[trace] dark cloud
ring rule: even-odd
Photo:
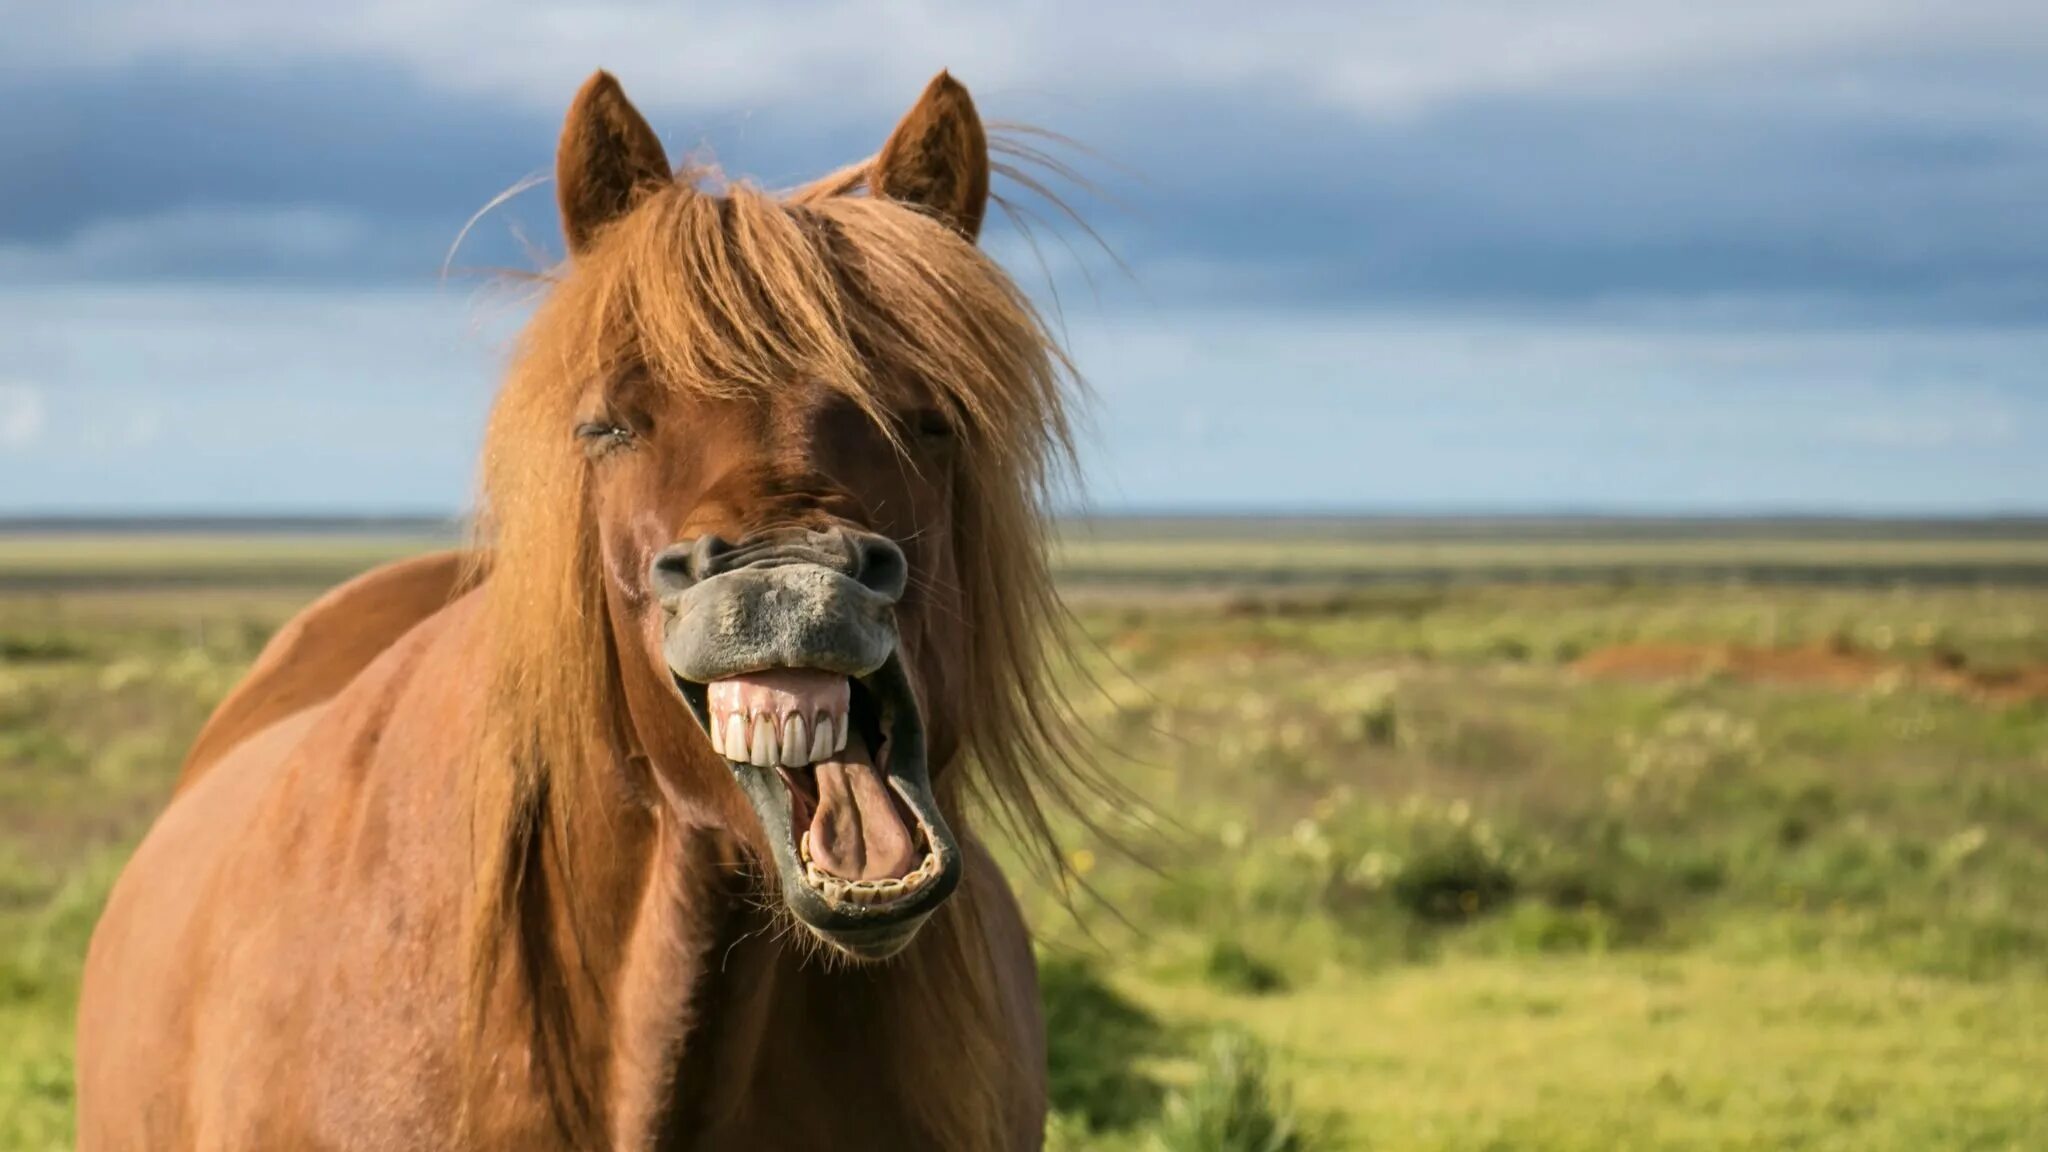
[[[1902,60],[1866,67],[1852,78],[1865,86],[1930,91],[1923,116],[1811,96],[1813,77],[1772,77],[1787,94],[1780,104],[1700,79],[1607,93],[1464,97],[1398,119],[1364,119],[1276,90],[1236,88],[991,107],[1074,135],[1101,155],[1070,157],[1101,184],[1104,199],[1077,198],[1139,274],[1139,294],[1153,299],[1312,307],[1368,303],[1520,309],[1597,307],[1620,300],[1789,302],[1854,318],[2008,322],[2048,316],[2048,126],[1971,95],[1963,62]],[[525,106],[433,89],[372,60],[280,69],[150,66],[0,80],[0,276],[12,279],[286,279],[347,283],[415,282],[433,274],[465,219],[495,194],[548,165],[558,122]],[[790,183],[873,149],[886,123],[858,128],[793,107],[656,116],[677,157],[708,143],[729,170]],[[458,264],[527,265],[515,228],[552,252],[557,246],[549,190],[538,188],[483,224]],[[1990,91],[2027,87],[1987,64]]]
[[[434,272],[469,217],[501,193],[549,167],[560,119],[502,101],[433,90],[375,60],[266,69],[151,66],[108,72],[0,75],[0,207],[0,276],[11,264],[51,278],[303,279],[322,282],[409,281]],[[764,126],[752,117],[733,114],[705,118],[717,131],[718,159],[732,170],[790,182],[870,151],[880,142],[802,135],[802,124]],[[473,233],[457,261],[464,265],[529,266],[521,237],[551,252],[560,250],[549,187],[526,193]],[[345,225],[360,242],[348,253],[283,244],[266,254],[263,244],[292,213]],[[676,160],[702,151],[710,139],[683,124],[660,124]],[[130,260],[106,247],[123,236],[139,248]],[[181,233],[167,241],[150,234],[158,222]],[[251,225],[237,234],[236,213],[247,214]]]

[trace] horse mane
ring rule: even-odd
[[[617,756],[622,709],[585,458],[569,434],[584,387],[632,372],[677,393],[736,399],[771,392],[793,378],[819,382],[871,413],[893,439],[889,383],[896,373],[923,381],[959,436],[953,517],[966,634],[974,639],[961,670],[964,761],[938,777],[950,820],[967,805],[989,812],[1045,868],[1065,870],[1047,816],[1090,787],[1055,671],[1072,656],[1044,545],[1051,499],[1074,472],[1068,397],[1081,385],[1059,345],[1015,282],[975,244],[916,208],[863,194],[867,161],[782,196],[742,182],[711,190],[704,170],[687,168],[602,233],[573,263],[542,276],[548,288],[522,338],[485,432],[474,558],[490,571],[482,592],[490,694],[470,779],[475,860],[465,928],[469,992],[463,1028],[474,1052],[508,946],[519,956],[539,846],[552,837],[563,869],[576,855],[563,838],[567,814]],[[925,929],[947,955],[980,942],[958,897]],[[570,1101],[590,1099],[567,1069],[541,1069]],[[965,963],[964,954],[930,961],[950,971]]]

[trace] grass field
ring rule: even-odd
[[[1054,1148],[1169,1150],[2048,1149],[2048,706],[2022,688],[2048,657],[2048,592],[2025,575],[2048,551],[2026,533],[1899,533],[1865,525],[1861,536],[1807,532],[1570,538],[1558,534],[1098,534],[1064,546],[1087,655],[1077,702],[1116,777],[1172,819],[1147,831],[1112,807],[1091,814],[1143,861],[1071,823],[1067,852],[1094,892],[1064,900],[1019,870],[1042,950],[1055,1057]],[[161,802],[188,738],[276,624],[332,574],[420,545],[416,538],[232,539],[0,541],[0,701],[0,1150],[69,1146],[69,1044],[79,958],[107,883]],[[1787,676],[1765,681],[1728,659],[1702,658],[1681,674],[1634,675],[1602,654],[1640,646],[1786,654]],[[1773,587],[1727,577],[1729,571],[1839,571],[1843,579]],[[1826,676],[1796,674],[1816,652],[1835,659]]]

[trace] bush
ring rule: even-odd
[[[1468,803],[1460,800],[1439,806],[1421,797],[1413,797],[1397,807],[1369,804],[1334,813],[1328,824],[1305,820],[1294,836],[1296,855],[1307,855],[1313,863],[1328,860],[1329,872],[1322,896],[1326,908],[1342,916],[1355,917],[1389,905],[1426,924],[1461,924],[1508,905],[1519,888],[1516,872],[1522,861],[1487,820],[1475,817]]]
[[[35,633],[0,633],[0,661],[22,664],[37,662],[57,662],[78,659],[88,655],[88,649],[75,638],[57,633],[39,632]]]
[[[1224,939],[1212,945],[1205,960],[1203,974],[1209,983],[1225,991],[1254,995],[1261,995],[1283,990],[1287,982],[1279,970],[1251,953],[1242,944]]]
[[[1505,904],[1515,893],[1515,879],[1499,857],[1468,836],[1443,840],[1410,857],[1393,879],[1391,890],[1397,902],[1412,915],[1430,922],[1455,923],[1474,919]]]
[[[1216,1039],[1195,1080],[1185,1089],[1176,1093],[1155,1135],[1154,1146],[1161,1152],[1305,1152],[1309,1145],[1302,1135],[1287,1091],[1273,1079],[1268,1054],[1253,1038],[1235,1032],[1222,1034]]]
[[[1532,651],[1528,642],[1519,636],[1504,635],[1495,637],[1489,641],[1486,647],[1487,654],[1498,660],[1517,663],[1527,662],[1531,657]]]
[[[1596,904],[1577,908],[1557,908],[1538,903],[1525,902],[1518,905],[1507,919],[1505,929],[1508,941],[1515,951],[1522,953],[1596,953],[1606,951],[1618,933],[1612,917]]]

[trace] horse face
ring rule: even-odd
[[[949,697],[947,670],[967,640],[952,547],[955,433],[932,388],[905,365],[868,362],[854,391],[793,375],[745,391],[661,378],[648,366],[593,387],[578,410],[575,431],[589,457],[591,497],[621,662],[640,666],[626,686],[637,732],[670,791],[719,813],[775,866],[785,907],[824,941],[856,959],[882,959],[903,948],[958,882],[962,857],[933,792],[932,774],[958,751],[958,708]],[[879,156],[869,182],[877,196],[914,195],[917,206],[971,239],[987,196],[987,146],[963,88],[940,76]],[[558,175],[571,250],[599,242],[607,216],[626,214],[665,168],[658,143],[607,77],[598,78],[572,110]]]
[[[593,455],[600,547],[628,637],[692,719],[699,760],[706,744],[759,822],[759,846],[774,860],[789,911],[830,943],[861,958],[885,956],[901,947],[958,882],[960,854],[932,793],[930,764],[949,761],[958,740],[934,672],[952,643],[941,624],[960,615],[948,544],[952,445],[943,430],[912,412],[895,416],[901,426],[923,429],[895,444],[870,414],[821,390],[796,383],[765,404],[674,399],[660,407],[594,415],[579,424]]]

